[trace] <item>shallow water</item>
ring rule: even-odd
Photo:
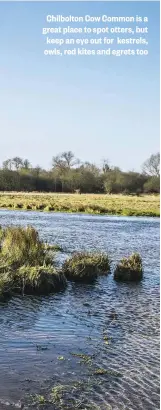
[[[89,285],[74,284],[70,283],[65,291],[49,297],[38,298],[32,297],[16,297],[7,302],[0,305],[0,409],[21,408],[23,402],[25,410],[31,407],[30,395],[37,393],[48,398],[52,388],[60,384],[70,386],[70,398],[64,409],[70,408],[70,410],[90,408],[104,410],[159,409],[159,218],[119,217],[95,216],[90,215],[8,211],[2,210],[0,214],[0,224],[4,226],[12,224],[19,225],[32,224],[39,232],[42,239],[51,243],[57,243],[63,247],[64,252],[56,255],[60,264],[67,255],[76,250],[98,250],[107,251],[115,263],[122,257],[136,250],[142,255],[144,267],[144,280],[138,284],[121,284],[114,282],[112,274],[105,278],[100,278],[95,284]],[[31,408],[42,409],[59,409],[61,404],[59,399],[53,406],[36,404]],[[91,362],[85,361],[71,353],[93,355]],[[107,370],[103,375],[94,375],[95,370],[99,368]],[[82,386],[80,390],[73,387],[75,381],[80,382]],[[105,335],[108,339],[108,343],[103,339]],[[112,313],[115,309],[115,320]]]

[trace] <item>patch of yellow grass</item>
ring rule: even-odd
[[[0,208],[19,209],[38,210],[66,212],[82,212],[96,214],[103,214],[124,215],[131,216],[129,215],[144,216],[160,216],[160,195],[142,195],[140,196],[124,195],[84,194],[66,194],[44,193],[40,193],[36,192],[32,193],[5,192],[0,194]]]

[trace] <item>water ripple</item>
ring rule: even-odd
[[[40,393],[47,395],[53,386],[60,384],[64,385],[80,381],[85,386],[79,394],[76,388],[70,391],[71,397],[77,401],[79,396],[80,404],[78,408],[82,409],[89,408],[99,410],[159,410],[159,301],[160,297],[159,288],[159,219],[145,218],[127,218],[41,213],[33,212],[29,213],[25,212],[0,211],[1,225],[8,226],[14,214],[13,224],[24,225],[31,224],[37,228],[42,238],[50,242],[56,242],[65,249],[63,254],[58,254],[59,263],[72,251],[86,249],[90,250],[99,249],[109,253],[115,264],[121,257],[134,251],[139,251],[143,259],[144,267],[144,278],[141,284],[119,284],[114,282],[111,274],[106,278],[100,278],[96,283],[91,285],[69,284],[66,291],[50,297],[16,297],[7,302],[0,305],[0,409],[21,408],[21,402],[27,394]],[[91,355],[92,359],[91,363],[83,362],[78,355],[73,357],[72,353]],[[115,309],[118,319],[112,320],[111,314],[111,309]],[[106,371],[100,375],[95,374],[96,369],[102,369]],[[47,408],[41,404],[41,409],[50,409],[50,403]],[[30,408],[30,404],[24,404],[26,409]],[[54,406],[55,410],[61,408]],[[69,409],[75,410],[76,406]]]

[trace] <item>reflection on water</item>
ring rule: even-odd
[[[106,278],[101,278],[93,285],[69,284],[64,292],[48,297],[39,298],[31,297],[16,297],[0,305],[0,400],[2,409],[21,407],[21,403],[27,394],[40,393],[45,395],[52,387],[58,384],[66,384],[83,381],[85,387],[79,395],[81,398],[79,406],[75,407],[71,404],[70,410],[77,408],[85,409],[87,402],[91,409],[113,409],[117,410],[128,409],[159,409],[159,220],[150,218],[132,218],[111,217],[24,212],[0,211],[0,225],[12,224],[31,224],[38,229],[42,238],[49,242],[55,242],[62,246],[65,252],[57,255],[60,263],[67,255],[78,249],[100,249],[108,252],[115,263],[121,257],[129,254],[133,251],[139,251],[143,259],[144,267],[144,280],[137,285],[115,283],[111,274]],[[81,361],[79,356],[73,356],[72,353],[88,355],[92,356],[92,362]],[[104,369],[108,373],[93,376],[96,369]],[[76,388],[70,391],[72,397],[79,393]],[[50,409],[50,404],[46,407],[41,404],[41,409]],[[30,408],[28,403],[25,408]]]

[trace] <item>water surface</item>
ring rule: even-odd
[[[70,283],[65,291],[49,297],[16,297],[0,305],[0,401],[2,409],[21,407],[23,402],[26,409],[30,407],[25,398],[35,393],[47,395],[51,388],[59,384],[71,386],[70,394],[77,404],[71,404],[70,410],[85,409],[88,403],[91,409],[132,410],[136,409],[159,410],[159,219],[135,217],[114,217],[73,214],[7,211],[3,210],[0,214],[0,222],[1,226],[32,224],[39,232],[42,239],[51,243],[55,242],[62,246],[65,252],[57,254],[57,260],[60,264],[68,254],[76,250],[99,250],[108,252],[113,261],[113,266],[122,256],[126,256],[135,251],[140,253],[143,259],[144,271],[144,280],[138,284],[121,284],[114,282],[112,274],[107,277],[100,278],[95,284],[89,285],[74,284]],[[77,356],[73,356],[72,353],[94,355],[91,363],[84,362]],[[81,393],[72,387],[77,380],[84,386]],[[93,375],[96,369],[108,370],[106,374],[100,375]],[[35,409],[51,408],[36,404]],[[104,339],[104,335],[108,340],[108,345]],[[114,310],[116,319],[112,318]],[[52,409],[60,408],[55,405]]]

